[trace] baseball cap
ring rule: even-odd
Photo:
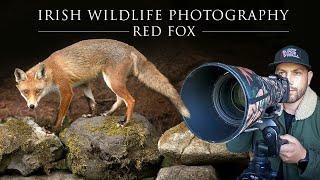
[[[300,48],[296,46],[290,45],[280,49],[276,54],[274,58],[274,62],[269,64],[270,67],[274,67],[279,64],[282,63],[293,63],[300,64],[305,66],[309,69],[311,69],[311,65],[309,63],[309,56],[307,52],[301,48]]]

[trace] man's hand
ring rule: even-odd
[[[300,143],[296,138],[288,134],[284,135],[279,137],[282,139],[284,139],[288,141],[288,144],[285,144],[280,147],[280,151],[279,155],[283,162],[288,163],[298,163],[299,160],[305,158],[306,154],[306,150]]]

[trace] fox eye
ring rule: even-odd
[[[29,92],[29,90],[22,90],[22,93],[27,95]]]
[[[42,92],[42,89],[36,89],[36,93],[39,94]]]

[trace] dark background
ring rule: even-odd
[[[8,77],[12,77],[12,73],[15,67],[29,67],[49,56],[54,51],[62,48],[79,40],[93,38],[108,38],[120,40],[135,46],[153,41],[165,41],[174,43],[180,41],[213,51],[215,51],[214,46],[220,43],[226,51],[235,51],[229,48],[241,49],[241,55],[230,64],[246,66],[261,74],[269,74],[265,67],[273,58],[274,53],[280,48],[286,45],[291,44],[299,46],[305,49],[309,53],[315,76],[312,86],[319,94],[319,74],[317,71],[319,55],[316,51],[318,36],[315,27],[317,17],[312,4],[287,0],[279,1],[274,0],[246,1],[238,1],[234,0],[224,1],[194,1],[188,0],[184,1],[176,0],[152,1],[143,0],[133,1],[46,1],[24,1],[12,0],[3,2],[2,8],[1,39],[2,49],[0,57],[1,62],[0,73],[0,79]],[[42,21],[38,21],[37,12],[38,9],[125,9],[196,9],[201,9],[276,9],[289,9],[288,17],[287,21],[260,21],[209,22],[166,22],[165,19],[160,22],[118,22],[102,21],[97,23],[83,20],[74,22],[51,21],[47,22]],[[197,25],[197,37],[193,37],[189,38],[185,37],[174,38],[163,35],[160,37],[133,37],[131,33],[38,33],[37,30],[112,30],[127,29],[131,30],[132,25],[159,25],[163,27],[167,25]],[[212,30],[289,30],[289,33],[202,33],[198,32],[199,29]],[[257,48],[263,48],[258,57],[250,55],[256,53],[256,48],[245,48],[246,43],[256,44]],[[234,43],[239,44],[239,47],[232,47]],[[224,62],[223,56],[219,60]]]
[[[14,79],[13,72],[16,67],[26,70],[46,58],[53,52],[81,40],[95,38],[108,38],[122,41],[134,46],[158,67],[158,68],[171,82],[179,90],[184,79],[191,70],[203,63],[217,61],[229,64],[247,67],[253,70],[258,74],[265,76],[273,72],[267,68],[267,64],[273,61],[274,54],[281,48],[290,44],[298,46],[306,50],[309,54],[314,76],[311,86],[319,95],[320,90],[319,85],[320,81],[319,68],[319,56],[317,43],[319,38],[318,30],[316,26],[318,17],[315,4],[298,1],[255,0],[243,1],[232,0],[226,1],[194,1],[188,0],[184,1],[176,0],[152,1],[143,0],[133,1],[98,1],[94,0],[88,1],[24,1],[12,0],[3,2],[1,8],[1,25],[0,82],[0,88],[2,92],[0,99],[3,103],[7,92],[11,95],[17,96],[24,103],[14,85]],[[116,21],[108,21],[92,22],[84,19],[80,21],[38,21],[38,9],[61,9],[79,9],[83,10],[92,9],[163,9],[163,15],[166,9],[243,9],[247,10],[254,9],[289,9],[286,21],[235,21],[231,22],[221,21],[200,21],[196,22],[190,21],[174,22],[167,21],[165,16],[161,22],[129,21],[124,22]],[[133,37],[132,32],[132,25],[160,25],[164,31],[161,37]],[[168,37],[165,30],[168,25],[196,25],[196,37]],[[38,30],[130,30],[130,33],[39,33]],[[290,33],[201,33],[200,30],[288,30]],[[175,123],[159,128],[163,131],[182,120],[178,117]],[[145,103],[145,107],[151,110],[154,103]],[[133,96],[146,96],[146,94],[136,93],[134,88]],[[137,107],[137,111],[143,114],[144,110]],[[16,99],[11,99],[13,104]],[[163,111],[163,109],[155,109],[155,110]],[[133,83],[133,87],[138,86]]]
[[[1,13],[2,21],[1,25],[0,82],[0,106],[9,108],[11,103],[14,108],[20,103],[24,108],[26,104],[15,87],[13,72],[16,67],[26,70],[48,57],[52,53],[80,40],[98,38],[108,38],[122,41],[134,46],[152,62],[170,81],[175,87],[179,90],[184,79],[191,70],[204,63],[217,61],[229,64],[246,67],[251,69],[260,75],[266,76],[273,72],[266,67],[273,59],[275,53],[281,48],[290,44],[298,46],[306,50],[309,54],[314,76],[311,86],[319,95],[320,91],[319,56],[317,43],[319,38],[317,24],[318,15],[314,4],[298,1],[255,0],[243,1],[232,0],[224,1],[210,1],[174,0],[152,1],[143,0],[131,1],[99,1],[95,0],[85,1],[38,1],[34,0],[28,1],[11,0],[3,2]],[[118,21],[105,21],[93,22],[86,19],[79,21],[38,21],[38,9],[64,10],[63,9],[73,10],[81,9],[83,14],[88,9],[162,9],[163,20],[155,22],[151,21],[128,21],[124,22]],[[168,17],[164,17],[167,9],[219,9],[223,10],[232,9],[243,9],[248,11],[252,9],[276,9],[289,10],[286,21],[196,21],[167,21]],[[162,101],[166,103],[169,101],[160,98],[153,92],[147,90],[135,81],[129,89],[137,101],[136,111],[148,117],[151,121],[156,120],[162,132],[181,121],[180,117],[176,112],[171,104],[162,105]],[[160,37],[134,37],[132,33],[132,25],[157,25],[162,27],[163,33]],[[167,25],[183,25],[196,26],[196,37],[167,37]],[[38,30],[130,30],[130,33],[39,33]],[[288,33],[201,33],[201,30],[288,30]],[[93,89],[95,95],[104,89]],[[12,115],[16,113],[10,109],[8,114]],[[175,120],[170,120],[173,112]],[[165,111],[164,107],[174,110]],[[0,118],[6,116],[0,112]],[[159,118],[155,118],[155,113],[159,114]],[[161,124],[166,121],[174,123]],[[105,85],[99,82],[99,87]],[[144,97],[149,97],[149,102]],[[6,96],[14,96],[12,99]],[[114,98],[111,92],[110,97]],[[18,110],[20,114],[25,115]]]
[[[86,1],[40,1],[32,0],[28,1],[8,0],[1,3],[1,22],[0,27],[1,31],[0,70],[0,119],[12,115],[31,115],[36,117],[37,123],[43,126],[48,126],[48,122],[42,119],[48,119],[50,123],[54,124],[54,117],[59,103],[56,97],[44,98],[35,113],[26,108],[26,104],[15,87],[13,72],[16,67],[26,70],[47,57],[53,52],[73,43],[84,39],[99,38],[108,38],[122,41],[134,46],[150,60],[170,81],[175,87],[179,90],[184,79],[191,70],[205,62],[218,61],[229,64],[247,67],[262,75],[267,75],[272,72],[267,68],[267,64],[273,61],[274,54],[281,48],[290,44],[298,46],[306,50],[309,54],[314,73],[314,77],[311,86],[319,95],[320,91],[319,56],[317,45],[319,37],[317,27],[318,17],[315,5],[307,1],[271,0],[255,0],[243,1],[231,0],[227,1],[173,0],[151,1],[146,0],[124,1],[98,1],[94,0]],[[254,22],[250,21],[218,22],[169,22],[165,20],[158,22],[117,22],[102,21],[98,23],[83,20],[79,22],[39,22],[37,9],[79,9],[83,10],[90,9],[213,9],[233,9],[290,9],[286,21],[272,21]],[[130,79],[128,87],[130,91],[136,99],[135,111],[147,117],[161,133],[182,121],[181,117],[170,102],[162,96],[149,90],[139,83]],[[196,37],[168,37],[164,34],[160,37],[133,37],[131,33],[38,33],[37,30],[132,30],[132,25],[158,25],[164,28],[169,25],[197,25]],[[199,30],[289,30],[289,33],[200,33]],[[109,92],[104,94],[105,86],[101,80],[94,83],[93,92],[97,99],[111,98],[115,99],[113,94]],[[87,110],[81,110],[86,107],[85,100],[81,94],[73,98],[79,103],[72,108],[79,110],[72,114],[71,118],[77,118]],[[117,114],[123,114],[125,109],[123,106]],[[108,109],[112,103],[106,103]],[[232,173],[238,173],[242,171],[236,170]],[[225,169],[231,168],[226,165]]]

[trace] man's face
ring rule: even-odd
[[[312,71],[308,71],[308,69],[304,66],[299,64],[291,63],[282,63],[278,65],[277,65],[275,73],[287,78],[289,80],[290,88],[289,99],[288,103],[293,103],[297,101],[302,98],[306,91],[306,90],[310,83],[313,75]]]

